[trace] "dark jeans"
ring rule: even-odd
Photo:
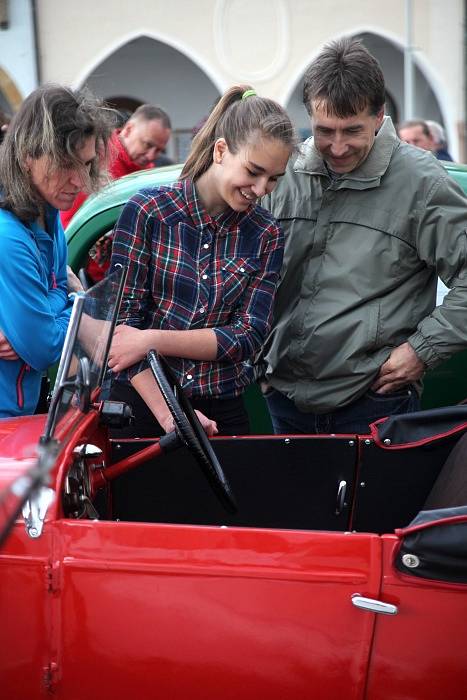
[[[369,424],[381,418],[391,415],[413,412],[420,409],[420,400],[415,389],[411,385],[391,394],[378,394],[369,390],[359,399],[344,407],[325,414],[305,413],[298,410],[293,402],[277,390],[270,388],[264,396],[267,403],[275,434],[366,434],[370,433]]]
[[[242,396],[233,398],[193,398],[190,402],[193,408],[200,411],[209,418],[216,421],[219,435],[241,435],[250,433],[249,421]],[[115,428],[111,432],[112,438],[149,437],[157,437],[165,433],[141,397],[131,385],[120,382],[114,382],[110,390],[110,400],[126,402],[131,406],[136,420],[133,425],[119,429]]]

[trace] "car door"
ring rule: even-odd
[[[411,526],[398,532],[398,536],[383,536],[383,580],[381,597],[397,606],[397,614],[391,617],[377,616],[368,685],[368,700],[440,700],[457,700],[465,695],[467,679],[467,507],[434,511],[423,511]]]
[[[357,700],[363,696],[375,616],[352,606],[352,596],[356,593],[373,597],[378,596],[381,570],[381,539],[371,534],[319,532],[75,520],[63,520],[55,524],[57,580],[51,626],[57,630],[54,691],[57,697],[71,700],[85,697],[118,698],[242,699],[286,699],[318,697],[322,700]]]

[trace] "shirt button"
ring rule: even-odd
[[[207,243],[203,244],[203,248],[206,249],[210,248],[209,247],[209,245],[210,244]]]
[[[208,275],[207,274],[203,274],[202,277],[203,281],[204,280],[208,279]]]
[[[205,311],[204,307],[200,307],[199,309],[199,313],[201,313],[201,314],[205,312]]]
[[[187,380],[192,380],[192,378],[193,378],[191,374],[187,374],[187,377],[186,375]]]
[[[245,268],[241,267],[240,270],[240,272],[244,273],[245,272]]]

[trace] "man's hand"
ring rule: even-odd
[[[0,359],[7,360],[15,360],[20,359],[18,355],[14,350],[9,342],[0,330]]]
[[[394,349],[386,362],[381,366],[379,374],[371,389],[377,393],[382,394],[392,393],[412,382],[419,379],[423,374],[425,370],[424,364],[419,358],[409,343],[406,342]]]
[[[150,348],[146,348],[145,335],[145,331],[130,326],[120,325],[115,328],[110,351],[108,363],[109,368],[115,372],[119,372],[135,364],[143,359]]]

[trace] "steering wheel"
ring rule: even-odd
[[[178,434],[183,442],[189,449],[200,466],[215,494],[226,510],[234,514],[237,510],[236,502],[227,479],[196,414],[184,393],[177,379],[165,359],[154,350],[150,350],[147,355],[148,362],[154,377],[172,415]]]

